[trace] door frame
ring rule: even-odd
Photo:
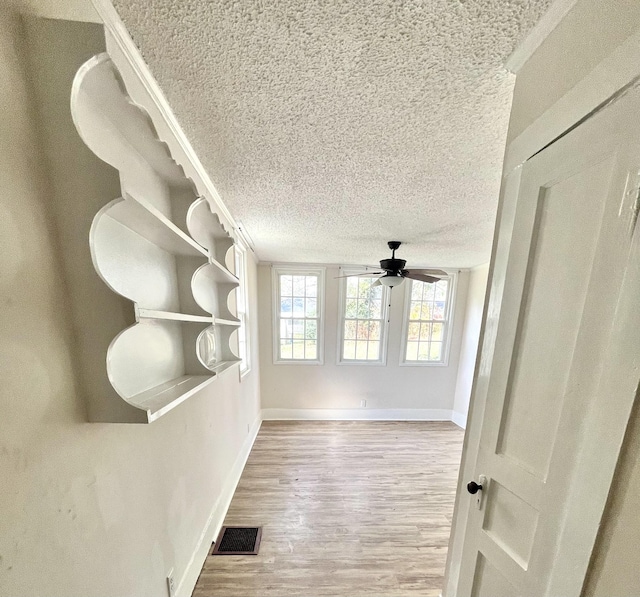
[[[466,429],[442,595],[446,597],[455,597],[457,593],[463,544],[470,502],[465,488],[473,474],[479,447],[490,375],[496,347],[496,332],[502,310],[504,285],[515,217],[516,200],[505,201],[505,197],[517,197],[523,165],[527,160],[603,107],[622,90],[640,79],[640,30],[631,36],[509,144],[506,151],[482,320]],[[588,480],[593,499],[583,507],[600,507],[604,511],[631,411],[632,404],[626,409],[606,411],[606,421],[592,413],[585,425],[595,439],[580,456],[576,471]],[[586,512],[570,511],[562,531],[556,569],[568,568],[575,547],[569,540],[569,535],[580,531],[580,519]],[[566,594],[567,575],[559,575],[553,572],[549,584],[552,594]],[[640,260],[640,230],[634,236],[630,255]],[[623,287],[637,274],[638,265],[631,263],[630,269],[623,283]],[[617,312],[632,317],[634,313],[630,306],[620,303]],[[603,429],[609,443],[605,454],[597,439],[603,437]],[[590,542],[589,555],[597,537],[584,536],[581,540]],[[618,350],[613,352],[620,359],[633,357]],[[613,329],[612,342],[622,330]]]

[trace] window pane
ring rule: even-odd
[[[369,298],[370,287],[372,282],[370,278],[362,277],[358,279],[358,294],[359,298],[365,298],[363,299]]]
[[[371,341],[373,342],[369,342],[368,353],[368,359],[371,360],[378,360],[379,358],[380,342],[376,341]]]
[[[416,361],[418,358],[418,342],[413,342],[409,341],[407,342],[406,359],[408,361]]]
[[[288,298],[284,298],[282,299],[281,300],[281,317],[285,318],[286,317],[291,317],[292,315],[292,299]]]
[[[344,341],[343,358],[346,359],[355,359],[355,348],[356,342],[351,340]]]
[[[445,305],[443,301],[439,302],[434,303],[433,315],[433,319],[438,320],[443,320],[444,318],[444,309]]]
[[[383,291],[384,286],[380,285],[370,289],[370,294],[371,298],[376,300],[380,300],[382,299]],[[376,281],[374,280],[373,279],[372,283]]]
[[[305,297],[306,276],[293,276],[293,297]]]
[[[294,319],[293,322],[293,338],[297,340],[304,339],[305,335],[305,321],[301,319]]]
[[[280,339],[289,339],[293,337],[292,319],[280,319]]]
[[[312,298],[307,298],[306,301],[306,317],[316,318],[317,314],[317,300]]]
[[[411,341],[416,341],[419,339],[420,329],[420,323],[409,323],[408,326],[408,340]]]
[[[369,327],[369,338],[372,340],[381,340],[381,325],[379,321],[371,321]]]
[[[306,296],[308,297],[317,298],[317,288],[318,280],[317,276],[305,276],[306,283]]]
[[[355,277],[349,277],[346,281],[347,284],[346,289],[346,297],[353,298],[357,297],[358,287],[358,279]]]
[[[355,320],[346,320],[344,323],[344,340],[351,340],[356,338],[356,330],[357,324]]]
[[[361,340],[362,339],[368,339],[369,335],[369,330],[368,321],[357,321],[357,339]]]
[[[442,280],[433,285],[435,288],[435,299],[443,301],[446,300],[447,289],[448,285],[448,281]]]
[[[428,351],[429,344],[426,342],[421,342],[419,343],[418,352],[418,360],[423,361],[429,360],[429,349]]]
[[[293,359],[304,359],[304,340],[293,340]]]
[[[292,344],[290,340],[281,340],[280,345],[280,358],[285,359],[292,359]]]
[[[306,321],[306,331],[305,338],[308,340],[317,340],[317,321]]]
[[[313,340],[305,340],[305,359],[317,359],[317,342]]]
[[[420,319],[424,320],[428,320],[432,319],[432,309],[431,305],[433,304],[427,302],[423,302],[421,308],[421,314]],[[295,309],[295,304],[294,307]]]
[[[346,306],[345,313],[347,318],[357,318],[357,299],[346,299]]]
[[[281,291],[281,296],[292,296],[292,276],[288,275],[280,275]]]
[[[374,319],[382,319],[382,300],[372,300],[370,305],[369,314],[369,318]]]
[[[432,324],[427,323],[423,323],[421,324],[420,333],[420,340],[423,341],[427,341],[430,339],[431,325]]]
[[[424,284],[416,281],[411,281],[411,300],[418,301],[422,299],[422,296]]]
[[[304,306],[305,306],[305,298],[293,298],[293,313],[294,317],[300,317],[304,316],[305,312]]]
[[[437,283],[423,283],[424,289],[423,300],[433,300],[434,298],[435,289],[437,285]]]
[[[357,316],[360,319],[368,319],[369,317],[370,307],[368,299],[359,299],[358,303]]]
[[[438,342],[432,342],[430,346],[429,357],[430,360],[441,361],[442,343]]]
[[[366,360],[367,356],[367,342],[365,341],[357,341],[356,346],[356,357],[354,357],[358,360]]]
[[[434,323],[432,326],[432,340],[438,341],[442,341],[443,339],[443,329],[444,325],[441,323]]]
[[[419,301],[411,301],[410,312],[410,320],[418,320],[420,319],[421,311],[421,307],[422,303]]]

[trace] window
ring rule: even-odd
[[[405,340],[403,355],[404,364],[427,364],[446,365],[448,357],[448,342],[450,322],[450,308],[454,278],[450,277],[434,283],[427,283],[411,280],[406,290],[407,296],[405,311],[405,329],[403,335]]]
[[[359,363],[384,364],[386,355],[387,306],[389,301],[388,288],[380,285],[372,288],[372,284],[377,280],[377,276],[354,276],[343,278],[341,287],[342,302],[340,362],[349,363]]]
[[[275,305],[274,337],[275,341],[274,350],[275,362],[322,363],[322,308],[324,269],[320,268],[297,269],[280,267],[273,270],[274,301]]]
[[[236,302],[237,316],[240,321],[240,325],[238,331],[238,341],[239,355],[242,360],[240,364],[240,371],[241,375],[247,374],[250,368],[249,357],[249,341],[248,318],[248,289],[246,259],[246,250],[240,243],[236,243],[235,248],[235,271],[240,283],[236,293]]]

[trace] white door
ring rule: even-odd
[[[468,510],[457,597],[470,595],[492,597],[579,595],[606,500],[611,478],[640,378],[640,318],[639,233],[635,234],[640,182],[640,91],[634,88],[522,165],[504,185],[504,198],[489,309],[500,309],[494,336],[484,342],[480,366],[490,368],[478,453],[472,482],[486,477],[481,490],[468,497]]]

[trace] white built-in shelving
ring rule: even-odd
[[[92,420],[118,422],[152,422],[213,381],[217,375],[238,363],[237,338],[238,319],[235,315],[235,291],[239,281],[232,272],[234,241],[206,199],[198,195],[193,184],[172,157],[166,144],[160,140],[148,114],[128,96],[124,83],[107,53],[92,58],[81,67],[74,80],[71,101],[72,116],[80,137],[93,153],[117,171],[121,193],[119,197],[105,197],[104,205],[94,217],[89,236],[89,249],[99,281],[130,303],[136,323],[124,329],[111,341],[106,354],[95,353],[96,362],[102,359],[113,391],[89,392],[89,413]],[[108,318],[110,313],[97,313],[96,317]]]

